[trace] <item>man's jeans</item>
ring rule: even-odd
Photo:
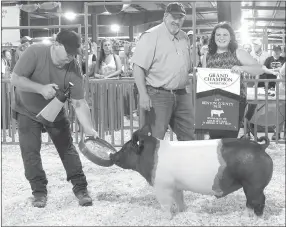
[[[41,136],[43,125],[22,114],[17,114],[18,129],[20,146],[25,172],[25,176],[30,183],[33,195],[47,195],[47,183],[48,183],[45,172],[43,169],[40,152],[41,148]],[[87,181],[82,169],[82,165],[78,154],[72,140],[70,129],[69,119],[65,118],[64,119],[54,124],[54,127],[45,126],[45,127],[57,150],[67,174],[67,181],[71,181],[73,188],[73,192],[75,193],[87,187]]]
[[[178,140],[182,141],[191,140],[195,140],[194,131],[194,109],[192,105],[192,98],[191,94],[185,92],[184,94],[178,94],[163,90],[157,89],[151,86],[147,86],[147,91],[150,97],[152,103],[152,107],[150,111],[146,111],[146,119],[150,118],[148,119],[151,126],[152,134],[155,137],[159,139],[163,139],[167,130],[169,124],[176,135]]]

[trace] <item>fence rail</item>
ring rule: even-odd
[[[134,78],[126,78],[122,79],[110,79],[90,80],[85,82],[86,98],[90,107],[93,125],[98,132],[100,137],[105,139],[115,146],[121,146],[130,139],[133,132],[140,127],[144,119],[138,107],[138,96],[134,88]],[[276,109],[275,113],[276,117],[274,127],[278,128],[280,123],[279,120],[279,114],[281,107],[284,108],[284,118],[285,116],[285,96],[281,95],[279,89],[279,83],[284,82],[281,80],[276,80],[248,79],[243,82],[246,84],[251,83],[255,84],[252,95],[248,94],[249,101],[263,105],[265,109],[264,131],[266,136],[268,136],[270,123],[273,127],[273,120],[269,121],[269,115],[267,110],[274,105]],[[11,105],[14,95],[14,90],[11,86],[9,79],[2,79],[1,84],[1,99],[2,103],[1,124],[1,142],[5,144],[19,144],[16,121],[12,117]],[[75,143],[78,143],[83,134],[73,109],[69,103],[66,103],[65,107],[69,117]],[[269,82],[276,82],[276,97],[268,96],[268,88],[265,92],[265,98],[261,98],[256,85],[260,82],[265,82],[267,87]],[[256,108],[254,116],[254,128],[252,132],[256,141],[259,128],[257,114],[259,110]],[[195,101],[195,91],[191,76],[190,84],[186,90],[193,95],[193,101]],[[170,128],[164,139],[174,140],[175,136]],[[43,133],[43,143],[52,143],[47,133]],[[244,136],[247,133],[249,125],[247,121],[244,121]],[[197,138],[203,138],[202,135],[197,134]]]

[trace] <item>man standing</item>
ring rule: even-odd
[[[177,136],[178,140],[194,140],[194,117],[191,94],[186,92],[186,87],[189,83],[189,79],[188,74],[191,68],[191,58],[190,43],[186,33],[181,30],[186,14],[184,7],[181,3],[169,3],[166,9],[162,23],[148,30],[142,34],[138,42],[132,59],[133,67],[133,73],[137,87],[138,86],[140,107],[147,111],[150,121],[153,136],[163,140],[166,131],[169,124]]]
[[[243,45],[243,49],[247,51],[250,55],[252,51],[252,47],[251,44],[247,43]]]
[[[63,107],[53,123],[49,124],[40,121],[36,116],[54,97],[57,89],[65,90],[70,82],[75,85],[71,89],[71,100],[78,118],[86,134],[90,135],[97,136],[96,132],[92,127],[91,117],[89,108],[84,98],[83,79],[78,65],[75,59],[75,55],[80,53],[81,40],[78,34],[72,31],[63,30],[57,34],[55,43],[50,46],[42,44],[34,44],[27,48],[16,64],[13,72],[11,82],[15,88],[15,99],[12,107],[18,124],[18,128],[20,147],[25,171],[25,175],[30,184],[34,198],[33,203],[33,207],[45,207],[47,200],[47,185],[48,181],[44,170],[43,169],[40,153],[41,147],[41,133],[43,129],[47,131],[55,146],[58,152],[67,174],[67,181],[71,181],[73,188],[73,192],[78,199],[81,206],[88,206],[92,205],[92,200],[87,191],[87,181],[82,169],[82,165],[79,156],[73,143],[70,128],[70,124]]]
[[[253,41],[253,50],[252,55],[256,60],[259,64],[264,65],[265,60],[270,56],[268,53],[268,52],[262,50],[262,42],[259,40],[257,39]]]

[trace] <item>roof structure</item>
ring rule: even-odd
[[[225,7],[227,3],[234,5],[234,2],[220,1],[184,1],[179,1],[185,6],[187,14],[186,19],[183,26],[183,30],[187,32],[193,29],[192,16],[192,9],[194,2],[196,9],[196,34],[201,35],[206,34],[210,34],[215,25],[224,18],[231,18],[231,22],[239,24],[248,32],[251,39],[261,38],[266,31],[268,35],[268,43],[274,43],[285,44],[285,1],[244,1],[236,2],[236,5],[229,8]],[[98,37],[129,37],[129,26],[133,27],[134,37],[147,29],[161,23],[164,13],[165,8],[169,1],[153,1],[149,0],[140,2],[130,0],[128,1],[117,1],[117,5],[112,6],[104,4],[109,1],[97,1],[102,5],[93,6],[89,7],[89,37],[92,37],[91,18],[90,14],[97,14]],[[59,19],[61,24],[82,24],[82,33],[84,33],[84,1],[61,1],[61,7],[49,10],[39,9],[33,12],[29,13],[30,25],[55,25],[59,24]],[[43,29],[32,30],[31,37],[46,36],[54,31],[49,31],[43,27]],[[70,11],[74,12],[78,15],[72,22],[64,18],[64,13]],[[116,34],[109,29],[112,24],[118,24],[121,28]],[[4,1],[1,5],[22,4],[18,1]]]

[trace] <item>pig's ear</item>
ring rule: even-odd
[[[151,127],[149,126],[144,126],[144,127],[134,132],[132,136],[132,142],[135,146],[135,144],[139,147],[138,152],[141,153],[142,149],[143,151],[144,145],[144,137],[149,136],[151,136]]]
[[[151,136],[152,134],[150,125],[147,125],[143,126],[140,130],[140,135],[142,135]]]
[[[153,135],[151,133],[151,127],[148,125],[146,125],[144,126],[140,129],[134,132],[132,136],[132,142],[133,144],[137,143],[138,145],[138,141],[140,140],[140,137],[145,136],[149,136]]]

